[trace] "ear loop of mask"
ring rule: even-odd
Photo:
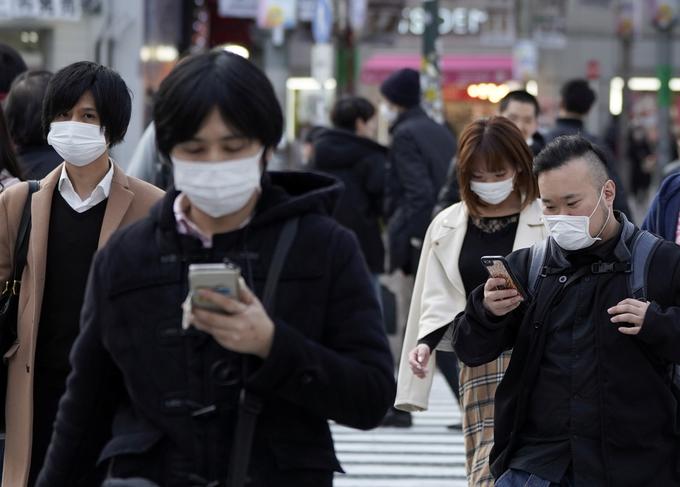
[[[598,234],[592,238],[599,239],[601,235],[604,231],[607,226],[612,214],[611,208],[607,207],[607,217],[601,229],[598,233]],[[599,206],[603,196],[604,192],[604,187],[603,185],[600,196],[598,199],[598,202],[595,209],[594,209],[589,218],[589,220],[590,220],[596,211]]]

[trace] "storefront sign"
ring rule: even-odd
[[[218,12],[221,17],[240,18],[256,18],[258,11],[258,0],[219,0],[218,7]]]
[[[52,20],[68,20],[75,21],[80,20],[82,13],[82,4],[81,0],[0,0],[0,19],[23,18],[34,18]]]
[[[439,10],[439,35],[478,35],[482,29],[482,25],[489,20],[489,15],[487,11],[483,9],[462,7],[452,8],[441,7]],[[426,13],[422,7],[413,7],[411,8],[405,8],[402,13],[402,19],[399,24],[398,28],[398,32],[403,35],[423,35],[427,21]]]

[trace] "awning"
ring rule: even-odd
[[[512,79],[513,59],[511,55],[481,55],[443,55],[440,61],[440,65],[444,84],[465,84],[486,82],[491,83],[502,83]],[[367,84],[379,84],[383,81],[393,72],[402,68],[411,68],[419,70],[421,65],[421,56],[417,54],[379,54],[371,57],[363,63],[361,74],[361,81]]]

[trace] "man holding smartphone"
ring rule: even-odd
[[[563,136],[550,143],[534,161],[544,211],[544,219],[551,236],[535,287],[529,279],[532,253],[528,248],[508,255],[508,263],[520,282],[534,297],[526,301],[513,289],[497,289],[505,284],[504,279],[491,278],[471,294],[466,310],[456,319],[454,344],[458,357],[472,367],[494,359],[505,350],[514,349],[510,364],[496,395],[495,442],[489,462],[498,487],[521,485],[618,486],[679,485],[680,477],[679,393],[673,382],[673,364],[680,361],[680,248],[668,242],[660,243],[648,253],[648,276],[645,300],[632,299],[628,278],[633,269],[632,246],[640,231],[621,213],[612,210],[617,187],[608,177],[601,151],[581,136]]]

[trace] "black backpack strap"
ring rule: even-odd
[[[10,292],[15,295],[19,295],[22,275],[26,264],[28,251],[28,245],[31,223],[31,210],[32,196],[39,188],[39,183],[36,181],[28,181],[28,194],[24,205],[15,243],[13,262],[13,271],[10,280],[6,284],[4,292]]]
[[[545,266],[545,262],[548,252],[549,239],[545,239],[545,240],[532,245],[530,249],[530,264],[528,280],[528,293],[534,298],[538,289],[539,279],[542,275],[542,271]]]
[[[228,471],[227,487],[242,487],[245,483],[247,475],[253,439],[257,418],[262,409],[262,401],[258,396],[243,388],[240,394],[238,417],[232,447]],[[281,272],[289,251],[296,236],[299,224],[299,217],[287,221],[282,230],[275,249],[268,273],[262,300],[263,306],[269,315],[273,317],[277,288]],[[244,373],[247,373],[247,357],[244,361]]]
[[[645,230],[640,230],[634,238],[631,253],[631,271],[628,277],[628,284],[630,295],[636,299],[647,300],[647,278],[652,256],[657,247],[662,242],[660,238]]]

